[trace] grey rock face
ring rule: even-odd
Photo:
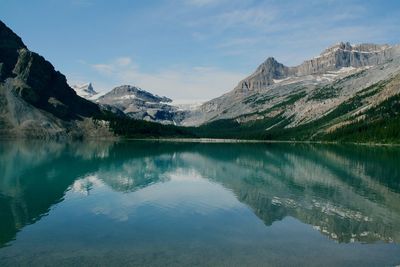
[[[306,61],[299,66],[289,67],[279,63],[274,58],[269,58],[257,68],[253,74],[243,80],[231,91],[219,97],[206,102],[196,110],[187,115],[181,124],[190,126],[197,125],[221,119],[234,119],[241,123],[273,117],[280,115],[293,121],[287,127],[296,126],[319,118],[353,96],[359,91],[364,89],[373,84],[387,79],[400,73],[400,46],[395,46],[368,44],[352,45],[348,43],[339,43],[325,50],[317,57]],[[384,99],[377,96],[370,99],[370,104],[375,105]],[[392,95],[396,93],[396,89],[391,89],[385,95]]]
[[[349,42],[345,43],[342,42],[325,50],[317,57],[306,61],[301,65],[292,68],[292,73],[298,76],[323,73],[330,71],[337,70],[344,67],[354,67],[356,68],[381,64],[392,58],[391,47],[387,45],[365,44],[356,45],[352,46]]]
[[[129,99],[139,99],[147,102],[158,103],[163,102],[167,103],[172,102],[172,100],[166,97],[161,97],[150,93],[134,86],[127,85],[123,85],[115,88],[108,93],[103,96],[102,96],[97,100],[100,102],[107,100],[121,101]]]
[[[90,118],[102,114],[98,105],[78,96],[73,89],[68,86],[65,76],[54,69],[51,63],[47,61],[41,56],[28,50],[19,37],[0,21],[0,63],[1,67],[0,92],[0,135],[9,137],[62,138],[76,137],[80,138],[96,133],[96,127]]]
[[[63,120],[78,119],[82,116],[87,117],[98,115],[100,111],[97,105],[78,96],[73,89],[68,86],[65,76],[59,72],[55,70],[51,63],[47,61],[41,56],[24,48],[17,51],[19,55],[16,62],[10,78],[15,79],[13,90],[24,100],[34,106],[49,112]]]
[[[278,62],[272,57],[269,57],[265,62],[261,64],[253,74],[239,83],[235,90],[238,92],[244,93],[250,91],[256,91],[266,87],[274,83],[274,79],[283,79],[287,77],[290,73],[290,69],[282,64]]]
[[[260,65],[254,73],[240,82],[234,90],[236,94],[245,93],[249,91],[257,91],[265,89],[266,87],[275,83],[275,80],[279,80],[295,76],[299,77],[302,76],[326,73],[328,71],[333,71],[338,70],[344,67],[352,67],[356,68],[381,64],[394,57],[395,50],[391,47],[387,45],[363,44],[352,46],[349,42],[345,43],[341,42],[323,51],[319,56],[309,60],[304,61],[301,65],[293,67],[288,67],[278,62],[272,57],[268,58],[265,62]]]
[[[113,89],[108,93],[98,98],[97,102],[103,105],[112,106],[122,111],[127,115],[135,119],[141,119],[149,121],[158,122],[165,124],[178,124],[182,120],[184,111],[182,111],[175,107],[169,104],[173,101],[166,97],[162,97],[155,95],[136,87],[128,85],[123,85]]]

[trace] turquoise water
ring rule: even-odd
[[[287,144],[212,144],[145,142],[97,142],[64,144],[47,142],[10,142],[0,142],[0,266],[247,266],[394,266],[400,264],[400,148],[358,146]]]

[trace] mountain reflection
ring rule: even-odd
[[[400,152],[399,148],[325,145],[255,144],[213,144],[134,142],[103,142],[73,143],[13,142],[0,142],[0,246],[3,246],[15,238],[17,232],[26,225],[34,223],[49,212],[52,206],[63,201],[66,191],[71,190],[89,194],[100,182],[115,191],[128,194],[156,183],[165,182],[170,179],[168,175],[183,170],[193,171],[233,192],[239,201],[248,205],[259,218],[268,226],[274,222],[290,216],[310,225],[328,237],[339,242],[373,242],[380,241],[400,243],[400,173],[399,166]]]

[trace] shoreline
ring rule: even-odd
[[[189,143],[228,143],[226,144],[233,143],[263,143],[268,144],[268,143],[272,144],[276,143],[295,144],[316,144],[337,145],[344,145],[349,144],[353,145],[376,146],[400,146],[400,144],[394,143],[370,143],[362,142],[364,143],[350,142],[324,141],[316,141],[282,140],[263,140],[241,139],[230,139],[208,138],[121,138],[120,140],[125,141],[123,140],[130,141],[155,141],[166,142]]]
[[[220,144],[258,144],[311,144],[334,145],[354,145],[369,146],[396,147],[400,147],[400,143],[372,143],[364,142],[360,143],[356,142],[349,142],[327,141],[287,140],[267,140],[245,139],[236,139],[214,138],[135,138],[113,137],[92,138],[76,139],[68,139],[36,138],[22,138],[14,137],[10,138],[4,137],[0,137],[0,141],[42,141],[49,142],[47,141],[62,142],[82,142],[105,141],[121,142],[122,141],[137,141],[154,142],[187,143],[206,143],[213,144],[211,143]]]

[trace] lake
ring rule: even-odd
[[[400,264],[400,147],[306,144],[252,144],[182,143],[141,141],[63,143],[1,141],[0,146],[0,266],[252,266],[395,266]]]

